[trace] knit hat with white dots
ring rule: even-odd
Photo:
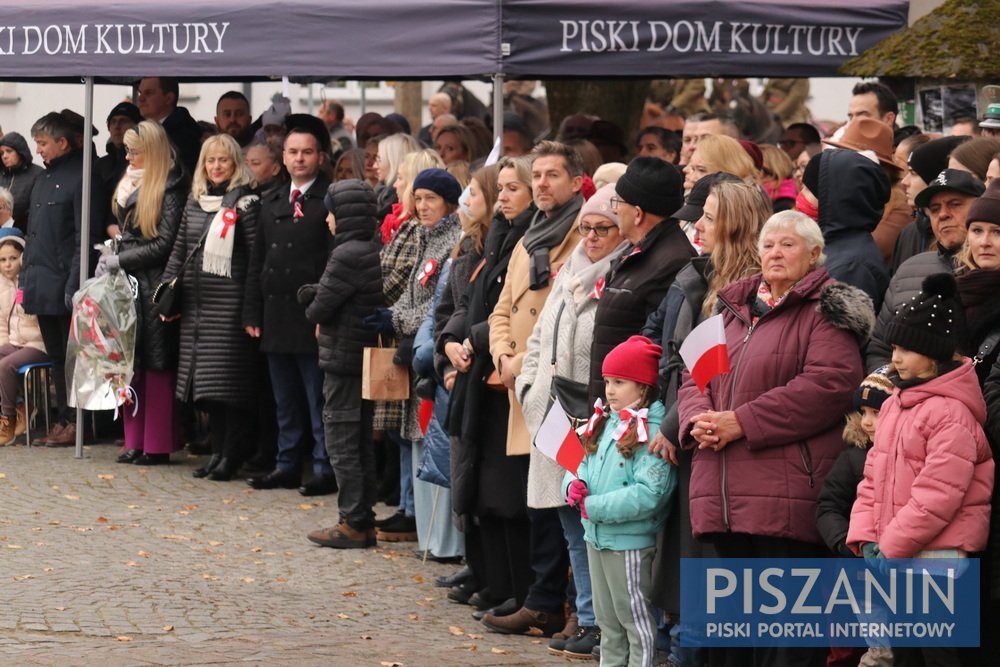
[[[951,360],[959,346],[964,328],[964,314],[957,296],[957,287],[954,277],[948,273],[938,273],[925,278],[922,285],[922,291],[900,307],[886,330],[886,339],[889,343],[943,362]]]

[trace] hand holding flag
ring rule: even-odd
[[[584,456],[584,449],[582,443],[573,428],[560,402],[556,399],[546,415],[534,438],[533,444],[537,447],[539,451],[575,475]]]

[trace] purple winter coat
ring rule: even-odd
[[[875,321],[871,300],[860,290],[832,280],[825,268],[808,273],[771,312],[765,315],[751,328],[750,304],[762,279],[760,274],[736,282],[720,290],[731,371],[713,379],[703,395],[687,375],[679,394],[680,446],[694,448],[690,419],[701,412],[734,410],[745,436],[719,451],[695,449],[689,491],[693,535],[730,532],[789,538],[810,543],[823,543],[816,527],[816,498],[833,463],[845,446],[841,434],[844,414],[852,407],[853,392],[864,377],[860,347]]]

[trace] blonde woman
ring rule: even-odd
[[[771,214],[770,200],[757,185],[726,179],[728,175],[719,174],[706,177],[713,180],[696,228],[704,252],[680,271],[658,310],[651,315],[641,333],[662,344],[665,352],[660,364],[661,398],[667,408],[667,414],[649,448],[678,467],[679,479],[678,505],[661,532],[659,543],[661,547],[653,563],[654,603],[673,615],[679,613],[679,558],[709,556],[691,538],[688,491],[691,473],[691,452],[678,451],[676,445],[678,431],[677,398],[683,367],[678,351],[688,333],[704,319],[718,311],[718,291],[736,281],[760,272],[760,261],[757,242],[761,228]]]
[[[111,209],[121,233],[121,241],[118,254],[101,256],[96,275],[121,269],[137,280],[141,330],[138,336],[132,385],[137,397],[136,405],[123,408],[125,451],[118,457],[118,462],[151,465],[167,463],[171,453],[182,448],[181,434],[175,411],[175,393],[178,343],[176,325],[161,321],[150,297],[161,280],[178,232],[187,192],[182,169],[177,163],[165,131],[158,122],[143,121],[123,135],[128,166],[112,197]]]
[[[381,220],[392,211],[393,205],[398,202],[398,196],[393,184],[398,176],[398,172],[406,155],[420,150],[420,145],[412,136],[402,133],[398,133],[385,138],[379,142],[375,162],[375,168],[378,175],[379,184],[377,188],[377,217]]]
[[[254,239],[260,205],[253,177],[241,154],[240,147],[231,136],[223,134],[211,137],[203,143],[196,167],[192,189],[163,279],[179,278],[181,283],[180,345],[176,397],[182,401],[193,401],[209,414],[213,454],[208,464],[194,472],[195,476],[225,482],[233,477],[246,455],[246,448],[255,442],[257,355],[253,341],[244,331],[242,317],[248,262]]]
[[[724,172],[733,174],[749,183],[756,182],[757,171],[751,158],[737,140],[723,135],[711,135],[700,140],[688,163],[683,170],[685,177],[684,187],[687,191],[700,179],[713,173]]]

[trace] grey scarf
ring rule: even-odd
[[[576,221],[585,199],[578,193],[564,205],[554,210],[550,216],[541,211],[537,212],[522,240],[530,260],[530,290],[544,289],[548,286],[551,274],[549,251],[563,241]]]

